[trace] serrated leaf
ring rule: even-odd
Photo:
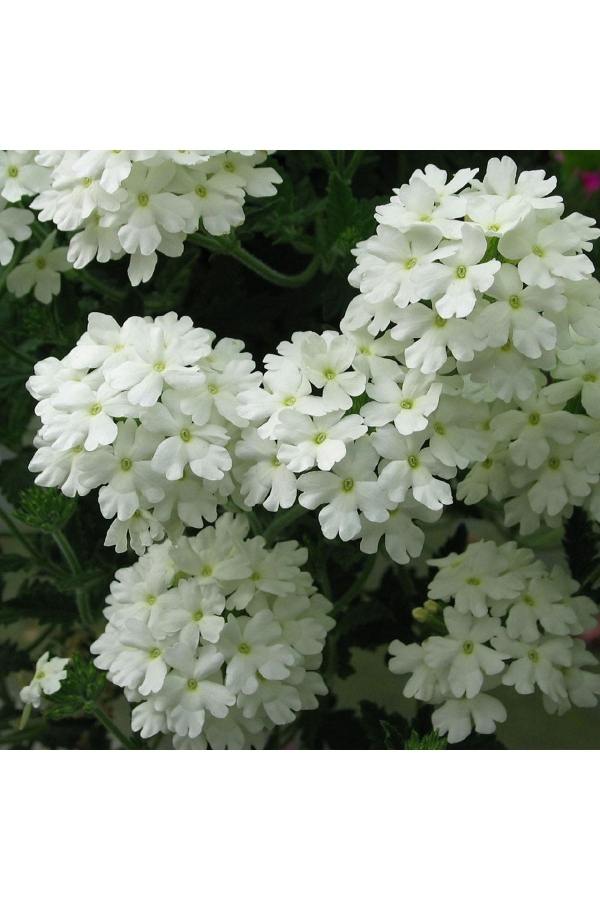
[[[437,730],[422,737],[413,729],[409,739],[405,742],[403,750],[442,750],[447,749],[447,741],[445,737],[440,737]]]

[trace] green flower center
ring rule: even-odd
[[[488,230],[495,232],[501,231],[500,230],[501,226],[495,223],[488,226]]]
[[[83,187],[87,189],[88,188],[92,185],[93,181],[91,177],[87,177],[83,179]]]
[[[516,295],[511,295],[508,300],[509,304],[513,309],[517,309],[521,307],[521,303],[519,297]]]
[[[199,197],[203,198],[207,195],[207,191],[203,184],[197,184],[195,188],[195,192]]]
[[[190,431],[186,428],[185,428],[180,431],[180,436],[181,440],[185,442],[189,442],[191,439],[191,435]]]
[[[38,269],[41,270],[45,269],[47,264],[46,259],[43,257],[39,257],[35,260],[35,264]]]
[[[156,659],[160,657],[162,653],[161,649],[157,647],[155,647],[155,648],[151,650],[149,655],[152,659]]]
[[[332,380],[336,377],[336,373],[331,369],[328,369],[324,371],[324,375],[327,380]]]
[[[438,314],[437,314],[435,318],[435,326],[439,328],[442,328],[446,326],[447,322],[447,320],[442,317]]]
[[[209,384],[207,388],[208,392],[214,395],[218,392],[218,388],[213,384]]]
[[[493,464],[493,460],[489,458],[486,459],[486,460],[482,462],[482,466],[486,469],[490,469],[491,468]]]
[[[539,662],[539,655],[537,651],[535,650],[530,650],[527,655],[530,660],[535,663]]]
[[[437,434],[441,435],[445,435],[445,430],[444,426],[440,423],[435,423],[434,426],[434,430]]]
[[[192,678],[189,678],[187,682],[187,687],[189,691],[193,691],[197,690],[198,685],[196,680]]]
[[[420,221],[425,222],[431,222],[432,220],[432,216],[427,215],[420,217]]]
[[[281,463],[276,456],[274,456],[271,461],[272,466],[277,467],[278,467],[282,464]]]
[[[540,258],[541,258],[545,255],[543,249],[538,246],[539,245],[534,245],[532,248],[532,253]]]
[[[410,456],[409,454],[407,461],[410,467],[414,469],[418,468],[419,464],[419,461],[417,456],[413,454],[411,454]]]
[[[408,270],[414,268],[417,263],[418,259],[413,257],[406,262],[405,267]]]
[[[211,576],[213,571],[212,567],[208,566],[204,566],[201,572],[202,577],[207,578]]]
[[[147,193],[143,192],[141,192],[138,196],[137,198],[138,202],[141,207],[145,207],[148,205],[149,201],[149,197]]]
[[[74,453],[80,453],[84,450],[83,445],[80,444],[73,448],[72,451]]]
[[[540,414],[535,412],[534,412],[529,415],[529,420],[528,418],[529,423],[533,426],[539,424],[540,420]]]
[[[597,378],[597,376],[593,373],[587,373],[583,375],[582,380],[585,382],[596,382]]]
[[[37,680],[41,680],[46,677],[46,673],[42,670],[38,672],[37,672],[35,676],[36,681]]]
[[[250,581],[251,580],[255,582],[259,580],[260,580],[261,576],[260,573],[256,572],[253,572],[250,577]]]
[[[250,653],[251,649],[251,647],[246,643],[241,643],[237,648],[239,653],[246,655]]]
[[[122,470],[127,471],[129,471],[132,467],[133,463],[132,463],[131,459],[125,458],[121,460],[121,466]]]
[[[102,410],[102,406],[100,403],[96,403],[91,407],[90,412],[91,415],[94,416],[98,415]]]
[[[551,457],[548,461],[548,467],[552,469],[553,470],[557,470],[560,466],[560,459],[555,457]]]
[[[228,161],[224,163],[223,168],[230,173],[235,171],[235,167],[231,161]]]
[[[285,406],[289,407],[293,406],[296,402],[296,397],[287,397],[289,398],[285,399],[284,404]]]
[[[18,176],[19,172],[18,167],[14,166],[9,166],[8,169],[8,176],[12,178],[16,178]]]
[[[525,604],[531,607],[535,606],[535,602],[534,598],[527,594],[525,595],[524,595],[522,599]]]
[[[473,641],[469,640],[467,640],[462,644],[463,653],[469,655],[473,653],[474,651],[474,645]]]
[[[194,613],[193,617],[193,621],[197,622],[201,621],[204,616],[204,614],[202,610],[198,610]]]
[[[315,437],[314,439],[316,444],[320,445],[321,444],[325,441],[327,437],[326,433],[322,432],[319,432]]]
[[[146,601],[147,605],[151,606],[155,605],[157,601],[157,597],[155,595],[151,594],[147,596]]]
[[[350,477],[343,480],[342,487],[343,491],[347,493],[352,491],[354,484],[354,480]]]
[[[473,586],[478,586],[481,584],[481,580],[479,578],[472,576],[474,577],[469,577],[466,581],[467,584]]]
[[[413,405],[413,401],[407,399],[400,401],[400,407],[403,409],[407,410],[412,409]]]
[[[154,366],[155,371],[160,373],[164,371],[167,365],[163,362],[157,362]]]
[[[467,268],[463,265],[459,265],[456,270],[456,274],[457,278],[462,279],[466,277],[467,272]]]

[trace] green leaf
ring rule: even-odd
[[[105,673],[96,668],[92,660],[85,660],[79,653],[74,652],[67,670],[67,678],[62,681],[60,691],[47,697],[55,705],[47,711],[43,714],[48,718],[56,719],[72,716],[81,711],[90,712],[104,690],[106,682],[106,677]]]
[[[31,567],[32,561],[30,558],[21,556],[17,554],[7,553],[0,553],[0,573],[24,571]]]
[[[413,729],[410,738],[405,742],[403,750],[442,750],[447,749],[447,741],[445,737],[440,737],[437,730],[422,737]]]
[[[75,511],[77,503],[76,499],[67,497],[57,489],[48,489],[36,486],[21,492],[19,499],[19,505],[13,516],[31,527],[50,533],[63,528]]]

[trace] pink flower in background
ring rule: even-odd
[[[578,173],[584,189],[585,193],[589,196],[600,190],[600,171],[594,171],[590,172],[582,172]]]

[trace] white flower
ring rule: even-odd
[[[11,150],[0,150],[0,196],[11,202],[19,202],[23,196],[29,196],[43,191],[48,185],[48,172],[34,161],[35,151],[26,151],[22,152]]]
[[[270,610],[264,609],[251,618],[245,616],[235,617],[230,614],[221,635],[219,646],[227,662],[226,679],[225,683],[228,689],[245,694],[252,694],[258,689],[259,683],[258,676],[268,680],[283,680],[289,676],[289,667],[294,665],[296,658],[295,652],[287,645],[279,641],[282,631]]]
[[[33,290],[35,298],[46,305],[51,302],[52,298],[60,292],[60,273],[69,270],[71,266],[67,259],[67,249],[63,247],[52,249],[55,232],[47,236],[39,248],[28,254],[18,266],[9,273],[6,282],[8,288],[16,297],[21,297]]]
[[[323,401],[327,411],[332,411],[349,409],[352,404],[351,398],[359,396],[364,391],[366,379],[361,372],[347,370],[351,367],[355,354],[355,345],[343,335],[334,336],[328,341],[325,337],[314,334],[302,345],[302,362],[304,372],[315,387],[323,389]]]
[[[394,426],[388,425],[376,430],[371,439],[374,448],[385,460],[390,460],[382,470],[379,479],[379,486],[384,489],[392,503],[402,503],[410,488],[416,501],[434,511],[452,503],[452,494],[450,486],[434,476],[453,477],[456,473],[455,468],[446,466],[434,457],[430,449],[422,447],[426,438],[421,434],[414,434],[407,437],[400,435]]]
[[[500,269],[500,262],[496,260],[480,263],[487,249],[487,243],[483,232],[476,226],[463,224],[461,235],[462,241],[456,245],[452,254],[448,256],[440,263],[433,263],[429,271],[415,274],[415,278],[421,287],[426,298],[434,300],[437,312],[444,318],[467,316],[474,308],[477,298],[477,292],[484,292],[492,285],[495,273]]]
[[[502,703],[496,698],[484,693],[471,698],[449,699],[432,714],[432,726],[442,736],[448,734],[448,743],[458,743],[464,740],[470,733],[474,725],[476,733],[485,734],[490,734],[495,731],[496,723],[506,721],[507,713]]]
[[[224,718],[228,713],[228,707],[235,703],[235,697],[225,686],[211,679],[220,669],[224,657],[213,646],[203,647],[195,657],[188,644],[180,642],[165,651],[165,657],[173,669],[166,677],[164,687],[155,700],[157,710],[166,712],[168,727],[180,736],[196,737],[202,732],[207,710],[216,718]]]
[[[508,259],[518,260],[518,271],[523,281],[529,285],[537,285],[541,288],[550,288],[555,284],[558,277],[576,281],[586,278],[594,271],[594,266],[586,255],[573,253],[579,242],[577,235],[565,222],[555,221],[548,225],[540,221],[539,215],[532,211],[516,228],[501,237],[498,248],[500,253]]]
[[[322,504],[326,504],[318,515],[324,536],[332,539],[339,534],[341,540],[348,541],[360,534],[359,509],[370,521],[383,521],[388,518],[385,496],[378,486],[374,469],[377,462],[377,455],[372,446],[368,436],[364,436],[349,448],[343,460],[333,466],[332,471],[306,473],[298,478],[298,488],[301,492],[299,503],[310,510]]]
[[[236,477],[240,483],[242,496],[249,507],[262,503],[270,512],[275,512],[280,508],[292,507],[297,497],[296,479],[293,473],[277,459],[277,442],[260,438],[256,429],[249,428],[242,431],[242,440],[235,445],[235,454],[237,458],[254,463],[242,473],[235,469]]]
[[[25,210],[9,207],[4,199],[0,196],[0,265],[6,266],[12,260],[14,249],[14,241],[23,241],[28,239],[31,235],[30,225],[34,218],[33,214],[29,210]]]
[[[40,706],[42,694],[49,695],[56,693],[61,688],[61,681],[67,677],[66,667],[70,658],[51,657],[47,651],[37,660],[35,674],[30,684],[20,690],[20,698],[23,703],[30,704],[36,708]]]
[[[500,619],[485,616],[475,619],[472,615],[460,613],[457,609],[449,607],[444,610],[444,619],[449,633],[448,637],[432,636],[423,643],[423,657],[426,664],[433,668],[447,668],[447,678],[450,689],[455,697],[465,696],[470,699],[478,694],[484,682],[484,674],[495,675],[501,672],[505,667],[504,660],[508,654],[503,654],[489,647],[485,644],[500,631]]]
[[[316,466],[320,469],[328,471],[346,455],[348,445],[368,431],[360,415],[344,416],[344,411],[340,410],[326,415],[312,418],[292,410],[280,412],[279,423],[275,429],[275,435],[281,443],[277,451],[277,458],[293,472],[301,472]]]
[[[442,389],[442,382],[435,382],[433,377],[413,369],[408,371],[400,385],[390,379],[375,379],[373,383],[367,385],[367,393],[375,402],[365,404],[361,409],[361,413],[367,426],[381,426],[393,421],[399,433],[407,436],[425,429],[428,423],[428,417],[437,407]]]

